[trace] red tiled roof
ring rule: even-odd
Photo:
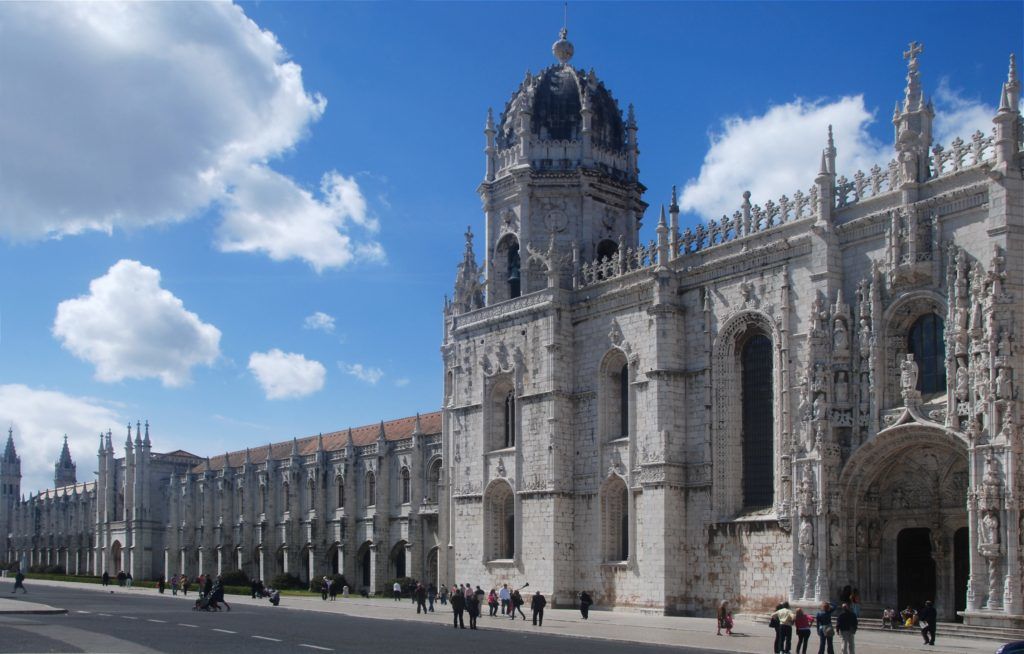
[[[274,444],[261,446],[249,449],[250,461],[255,464],[268,460],[268,449],[272,450],[269,458],[276,460],[289,458],[293,441],[283,441]],[[410,438],[415,428],[416,416],[383,422],[386,441],[396,441]],[[378,423],[351,429],[353,444],[357,447],[376,443],[381,425]],[[345,429],[322,434],[324,451],[342,451],[347,445],[348,429]],[[441,411],[420,415],[421,435],[433,435],[441,433]],[[297,447],[300,456],[310,455],[316,452],[318,436],[309,436],[297,439]],[[229,467],[238,467],[244,464],[246,450],[240,450],[226,454]],[[225,464],[225,455],[218,455],[209,459],[211,469],[216,470],[223,468]],[[201,472],[207,468],[204,462],[194,467],[193,472]]]

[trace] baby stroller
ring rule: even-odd
[[[194,611],[198,611],[200,610],[207,611],[211,610],[210,607],[210,599],[205,596],[200,596],[195,602],[193,608]]]

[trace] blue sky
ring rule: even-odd
[[[535,72],[553,63],[550,48],[562,23],[562,3],[267,3],[252,4],[0,4],[0,207],[0,422],[13,426],[29,490],[48,485],[63,433],[69,434],[81,479],[91,479],[98,432],[111,428],[120,445],[126,421],[149,420],[157,450],[183,448],[202,455],[437,409],[441,396],[440,338],[443,295],[450,293],[467,223],[482,232],[477,186],[483,176],[483,124],[488,105],[499,112],[528,69]],[[577,67],[594,68],[624,108],[634,103],[640,128],[641,178],[649,190],[644,239],[652,237],[657,207],[678,184],[687,211],[684,226],[734,209],[748,187],[756,203],[810,187],[828,122],[835,123],[841,174],[890,159],[892,103],[902,98],[906,43],[914,39],[926,45],[920,60],[925,93],[935,98],[937,139],[989,128],[1011,51],[1021,52],[1023,16],[1021,3],[571,3],[568,24]]]

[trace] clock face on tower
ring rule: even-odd
[[[553,210],[548,212],[544,219],[544,222],[549,231],[556,232],[560,232],[564,230],[568,223],[568,219],[564,211],[558,210]]]

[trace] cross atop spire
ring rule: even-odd
[[[924,51],[923,45],[913,40],[909,45],[907,50],[902,55],[908,62],[908,70],[906,80],[905,96],[903,109],[905,112],[910,111],[919,111],[922,107],[922,96],[920,80],[920,75],[917,56]]]
[[[910,60],[910,66],[916,66],[916,61],[917,55],[921,54],[924,50],[923,44],[915,41],[911,41],[908,46],[908,50],[903,53],[904,59]]]
[[[10,427],[8,433],[8,437],[3,458],[3,463],[20,463],[20,458],[18,457],[13,439],[13,427]]]

